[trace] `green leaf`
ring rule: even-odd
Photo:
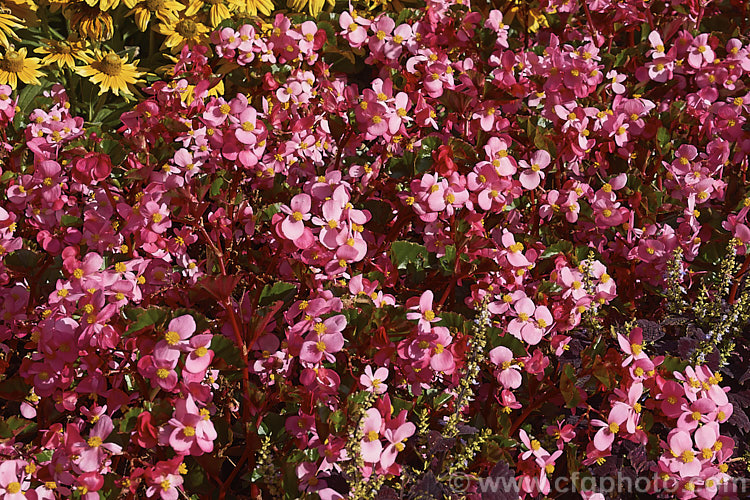
[[[440,320],[438,325],[446,327],[452,330],[465,331],[464,327],[466,320],[463,316],[457,313],[446,312],[442,312],[439,314]]]
[[[219,359],[223,361],[232,368],[240,368],[244,367],[244,364],[240,350],[234,342],[228,338],[222,335],[215,335],[212,340],[211,347],[215,354],[215,359]]]
[[[214,197],[218,196],[220,194],[221,190],[225,183],[225,180],[221,177],[219,177],[215,179],[211,185],[210,192],[211,196]]]
[[[657,143],[660,151],[663,153],[668,150],[667,146],[671,144],[671,137],[669,131],[664,127],[660,127],[657,131]]]
[[[133,321],[124,334],[124,336],[127,336],[150,326],[152,326],[162,322],[167,318],[167,312],[163,308],[152,307],[148,309],[138,308],[129,309],[125,314],[126,318]]]
[[[572,243],[566,240],[562,240],[546,248],[543,252],[540,258],[542,259],[546,259],[559,254],[567,254],[573,251],[574,248]]]
[[[120,421],[119,428],[120,433],[130,433],[135,427],[137,421],[137,417],[144,411],[143,408],[135,407],[128,410],[125,414]]]
[[[5,420],[0,420],[0,438],[7,439],[18,435],[23,432],[24,433],[30,432],[32,430],[36,429],[37,424],[29,420],[15,416],[11,416]]]
[[[40,256],[31,250],[21,248],[7,255],[4,261],[4,264],[9,267],[17,269],[28,270],[37,268],[40,260]]]
[[[455,245],[449,245],[445,247],[445,255],[438,259],[440,267],[444,274],[450,275],[453,274],[456,258],[457,253]]]
[[[438,408],[449,401],[453,396],[451,394],[447,393],[441,393],[435,397],[435,406],[433,406],[437,409]]]
[[[425,267],[424,265],[429,257],[429,253],[424,245],[405,241],[396,241],[391,246],[391,258],[395,266],[399,269],[406,269],[408,264],[414,264],[417,269],[421,269]]]
[[[61,219],[61,223],[63,227],[79,227],[83,225],[83,220],[79,217],[68,215],[62,215]]]
[[[19,93],[18,104],[17,104],[21,111],[19,114],[25,116],[33,101],[44,89],[44,85],[26,85],[23,90]]]
[[[683,372],[690,363],[677,357],[666,355],[660,367],[670,372]]]
[[[293,284],[282,282],[278,282],[272,285],[266,285],[261,293],[259,302],[260,306],[265,306],[273,303],[279,300],[285,301],[288,300],[294,296],[297,287]]]
[[[572,409],[576,407],[580,401],[580,395],[578,389],[575,384],[576,379],[573,366],[569,364],[566,364],[563,369],[561,376],[560,387],[561,392],[565,400],[567,407]]]

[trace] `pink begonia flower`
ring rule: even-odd
[[[406,315],[407,319],[412,320],[418,320],[419,330],[423,332],[430,331],[431,327],[431,323],[437,322],[441,319],[436,316],[432,308],[433,298],[433,292],[427,289],[421,296],[419,300],[419,305],[411,308],[413,310],[419,310],[419,312],[411,312]]]
[[[364,437],[361,443],[361,452],[364,461],[370,463],[377,463],[380,459],[381,453],[383,449],[382,444],[379,439],[382,422],[382,418],[379,411],[375,408],[371,408],[366,411],[366,416],[363,423],[363,431]]]
[[[565,424],[564,426],[562,422],[557,422],[555,426],[551,425],[547,427],[546,431],[548,435],[553,436],[557,441],[558,448],[562,449],[563,444],[569,442],[577,435],[572,424]]]
[[[542,458],[546,457],[550,455],[541,445],[539,441],[535,439],[531,439],[529,435],[522,429],[520,429],[519,433],[522,443],[529,449],[520,455],[521,460],[525,460],[532,456],[536,458]]]
[[[387,385],[382,382],[387,379],[389,372],[387,368],[383,367],[377,368],[374,373],[371,366],[368,365],[365,369],[365,373],[360,376],[360,384],[364,387],[366,391],[375,393],[376,394],[384,394],[387,390]]]
[[[564,452],[561,450],[557,450],[551,455],[544,457],[537,457],[535,460],[536,464],[540,467],[539,485],[538,486],[541,493],[545,495],[549,493],[551,486],[547,477],[547,474],[553,474],[555,467],[555,460]]]
[[[488,141],[484,148],[488,160],[499,176],[511,176],[515,174],[517,169],[515,159],[509,155],[507,149],[510,145],[510,140],[493,136]]]
[[[190,315],[186,314],[178,317],[171,320],[164,335],[163,340],[159,343],[163,343],[172,348],[177,349],[181,346],[187,344],[188,339],[192,336],[196,329],[196,324],[194,318]]]
[[[559,273],[558,280],[566,289],[563,295],[564,299],[570,296],[577,301],[586,296],[587,292],[583,286],[583,275],[576,269],[572,269],[568,267],[564,267]]]
[[[708,366],[703,365],[696,368],[696,375],[700,377],[703,389],[706,395],[710,398],[719,406],[723,406],[728,404],[728,399],[726,393],[729,388],[723,388],[718,385],[719,380],[714,375]]]
[[[146,495],[150,498],[154,498],[158,494],[162,500],[177,500],[184,481],[183,477],[177,471],[171,472],[163,467],[156,470],[155,474],[149,476],[149,485],[146,491]]]
[[[684,477],[696,476],[700,473],[702,466],[701,460],[698,458],[698,454],[693,447],[693,442],[690,435],[687,431],[679,429],[675,429],[669,433],[668,441],[669,451],[674,458],[668,460],[670,470]]]
[[[183,350],[190,351],[185,361],[185,368],[188,372],[195,373],[201,373],[208,369],[214,357],[215,352],[209,349],[213,338],[213,334],[202,334],[190,338],[188,345],[183,347]]]
[[[541,181],[545,176],[543,169],[547,167],[550,164],[551,158],[550,154],[544,150],[537,150],[531,157],[531,164],[522,159],[519,163],[519,166],[525,169],[520,175],[519,179],[522,185],[525,189],[532,190],[539,186]]]
[[[91,252],[85,255],[82,261],[78,261],[75,257],[64,258],[63,267],[70,274],[73,279],[79,280],[96,273],[101,269],[104,261],[102,257],[99,254]]]
[[[319,363],[324,356],[329,363],[335,361],[333,354],[341,350],[344,344],[344,338],[342,332],[346,325],[346,318],[342,315],[335,315],[322,322],[316,323],[313,328],[314,332],[312,336],[302,344],[302,348],[300,352],[300,360],[311,363]]]
[[[147,221],[149,229],[154,233],[161,234],[171,227],[171,219],[169,218],[170,212],[166,204],[162,203],[162,204],[152,201],[147,201],[141,208],[140,213]]]
[[[321,334],[316,340],[304,342],[300,354],[300,360],[310,363],[318,363],[324,358],[331,363],[335,361],[334,353],[338,352],[343,348],[344,342],[344,336],[339,332]]]
[[[355,20],[349,12],[343,12],[339,17],[339,24],[343,31],[339,33],[348,41],[352,48],[356,48],[361,47],[368,38],[367,28],[371,22],[357,15]]]
[[[302,193],[293,197],[290,203],[290,208],[282,205],[281,210],[288,215],[281,224],[281,229],[284,236],[293,241],[299,239],[303,234],[305,230],[305,226],[303,221],[309,220],[311,217],[310,211],[311,207],[311,199],[308,194]]]
[[[647,357],[643,350],[643,342],[642,329],[639,327],[635,327],[630,333],[628,338],[626,338],[618,332],[617,337],[620,347],[628,356],[623,361],[622,366],[624,367],[629,365],[633,361]]]
[[[137,366],[139,371],[143,376],[148,378],[154,383],[166,391],[171,391],[177,386],[178,378],[175,368],[180,354],[165,347],[154,351],[154,355],[147,355],[142,357],[138,362]]]
[[[546,306],[535,306],[532,300],[527,297],[525,297],[514,304],[513,308],[518,316],[511,321],[507,328],[509,333],[517,338],[526,342],[531,345],[535,345],[539,343],[546,332],[547,328],[553,324],[553,318],[549,310]]]
[[[639,419],[642,407],[639,400],[643,394],[643,384],[639,382],[632,384],[628,391],[626,401],[618,401],[614,403],[613,407],[621,406],[627,411],[626,429],[631,434],[635,434]],[[622,391],[616,388],[616,393],[622,396]]]
[[[666,381],[659,390],[661,390],[660,394],[656,395],[655,399],[662,400],[660,407],[661,411],[669,418],[676,418],[680,416],[682,412],[681,408],[685,402],[684,395],[685,393],[681,385],[673,381]]]
[[[718,422],[710,422],[695,430],[694,437],[695,443],[697,448],[700,453],[700,459],[709,461],[714,457],[715,447],[720,435],[719,426]]]
[[[239,123],[234,132],[238,141],[245,145],[254,146],[258,140],[258,137],[262,135],[265,131],[265,126],[257,119],[257,111],[252,106],[248,106],[239,116]]]
[[[516,242],[513,233],[506,230],[503,234],[501,238],[502,245],[508,250],[506,257],[509,263],[515,267],[526,267],[531,264],[523,253],[524,246],[521,242]]]
[[[0,465],[0,493],[2,500],[33,500],[36,496],[34,490],[28,491],[30,483],[25,478],[23,471],[25,463],[13,460],[4,460]]]
[[[707,398],[700,398],[682,406],[682,412],[677,421],[678,428],[689,431],[696,429],[700,424],[712,421],[715,417],[717,405],[711,399]]]
[[[80,468],[85,472],[96,471],[101,467],[103,461],[107,455],[103,450],[106,450],[113,454],[119,454],[122,449],[119,445],[112,443],[105,443],[104,440],[110,435],[114,428],[112,421],[108,415],[102,415],[90,432],[88,440],[77,447],[77,452],[80,457],[77,463]]]
[[[504,413],[511,413],[515,409],[519,409],[523,406],[519,403],[518,403],[513,393],[507,389],[503,389],[501,392],[499,401],[503,408],[502,409]]]
[[[213,424],[210,419],[210,414],[207,409],[198,409],[192,397],[188,394],[187,398],[178,400],[175,412],[165,427],[161,429],[159,439],[160,445],[170,445],[177,454],[201,455],[213,451],[213,441],[218,437]]]
[[[491,362],[501,368],[497,375],[498,382],[508,389],[514,389],[519,387],[522,382],[522,376],[520,372],[520,366],[513,363],[514,356],[511,350],[503,346],[498,346],[490,351],[489,355]]]
[[[699,69],[705,64],[713,62],[715,57],[714,53],[708,42],[709,34],[703,33],[693,39],[692,43],[688,51],[688,64],[694,68]]]
[[[430,360],[430,367],[437,372],[452,373],[455,367],[455,363],[452,353],[445,348],[452,342],[452,338],[447,327],[433,327],[432,332],[438,336],[434,341],[434,346],[432,349],[432,354]]]
[[[605,496],[601,493],[599,493],[591,491],[581,491],[581,496],[583,500],[606,500]]]
[[[390,467],[395,461],[398,453],[402,451],[405,447],[404,442],[415,433],[416,427],[412,422],[405,422],[394,430],[390,429],[386,429],[384,436],[389,443],[382,452],[380,460],[381,465],[384,469]]]
[[[600,428],[594,436],[594,445],[597,450],[601,451],[605,451],[609,450],[618,432],[620,432],[620,426],[625,422],[628,417],[628,410],[622,406],[614,406],[610,411],[607,422],[592,418],[591,423]]]
[[[77,477],[77,482],[84,487],[84,493],[80,496],[81,500],[99,500],[100,496],[98,492],[104,485],[104,477],[96,471],[89,471],[91,472],[86,472]],[[52,498],[56,498],[53,495]]]
[[[664,57],[665,53],[665,48],[664,43],[660,34],[656,31],[653,31],[649,34],[648,39],[653,50],[648,51],[646,55],[650,55],[653,59]]]
[[[626,75],[621,74],[614,70],[610,70],[606,75],[606,77],[609,81],[612,91],[616,94],[621,94],[625,93],[626,89],[622,82],[626,80]]]

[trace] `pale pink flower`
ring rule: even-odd
[[[374,373],[371,366],[368,365],[365,369],[365,373],[360,376],[360,384],[364,387],[366,391],[375,393],[376,394],[384,394],[387,390],[387,385],[382,382],[387,379],[389,372],[387,368],[383,367],[377,368]]]

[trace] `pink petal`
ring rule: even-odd
[[[303,235],[305,227],[303,221],[295,221],[292,217],[288,217],[283,220],[281,227],[282,233],[286,238],[295,241]]]

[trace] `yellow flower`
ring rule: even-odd
[[[19,80],[26,84],[40,85],[38,78],[44,74],[37,69],[40,67],[39,59],[33,57],[27,58],[27,48],[21,48],[17,51],[12,49],[8,49],[0,61],[0,84],[7,84],[15,89]]]
[[[0,44],[6,47],[9,45],[8,35],[17,40],[19,39],[14,32],[14,28],[19,28],[23,26],[20,19],[13,15],[8,13],[0,13]]]
[[[5,15],[13,16],[22,22],[24,28],[34,27],[39,25],[38,19],[36,13],[38,6],[33,0],[4,0],[2,3],[2,7]]]
[[[307,6],[307,10],[310,15],[315,17],[321,12],[323,8],[325,3],[333,6],[335,4],[330,0],[287,0],[287,6],[293,9],[298,12],[302,12],[305,10],[305,6]]]
[[[527,17],[525,21],[521,19],[521,22],[525,27],[528,33],[536,33],[541,28],[549,27],[549,24],[544,12],[542,10],[529,7],[526,10]],[[521,18],[520,13],[522,12],[521,7],[523,4],[524,0],[513,0],[513,5],[503,17],[504,23],[510,25],[517,16]]]
[[[157,32],[167,37],[162,46],[170,49],[174,53],[179,52],[187,44],[190,48],[205,43],[207,39],[206,35],[209,31],[207,27],[195,18],[191,17],[183,17],[178,20],[172,20],[168,22],[162,21],[157,27]]]
[[[263,15],[269,16],[274,9],[274,6],[272,0],[240,0],[240,12],[252,16],[257,16],[259,12]]]
[[[130,86],[137,83],[139,78],[143,73],[138,71],[137,66],[139,60],[135,60],[131,63],[127,63],[127,56],[122,58],[112,51],[105,53],[97,50],[94,58],[89,65],[77,68],[77,73],[82,76],[87,77],[94,83],[100,86],[100,95],[108,91],[110,91],[116,95],[133,95]]]
[[[208,5],[210,6],[209,17],[209,21],[212,27],[218,26],[222,21],[231,17],[231,13],[244,3],[240,0],[193,0],[190,4],[186,13],[187,16],[192,16],[201,10],[204,6]]]
[[[183,11],[186,7],[182,3],[172,0],[123,0],[126,6],[132,10],[127,15],[133,14],[135,18],[136,23],[141,31],[146,31],[148,24],[151,20],[152,14],[156,16],[159,20],[166,23],[178,20],[178,11]]]
[[[72,29],[78,31],[82,37],[91,38],[97,41],[105,41],[110,39],[114,32],[113,20],[110,14],[96,7],[90,7],[84,2],[77,2],[67,6],[64,10],[65,16],[69,18]]]
[[[59,68],[67,67],[71,69],[75,69],[77,60],[87,63],[91,62],[86,46],[85,42],[73,37],[69,37],[68,40],[60,41],[56,40],[44,39],[41,41],[46,45],[36,48],[33,52],[44,55],[41,64],[45,66],[53,64],[57,64]]]
[[[97,4],[100,10],[104,11],[113,10],[119,6],[120,0],[85,0],[85,3],[92,7],[97,7]]]

